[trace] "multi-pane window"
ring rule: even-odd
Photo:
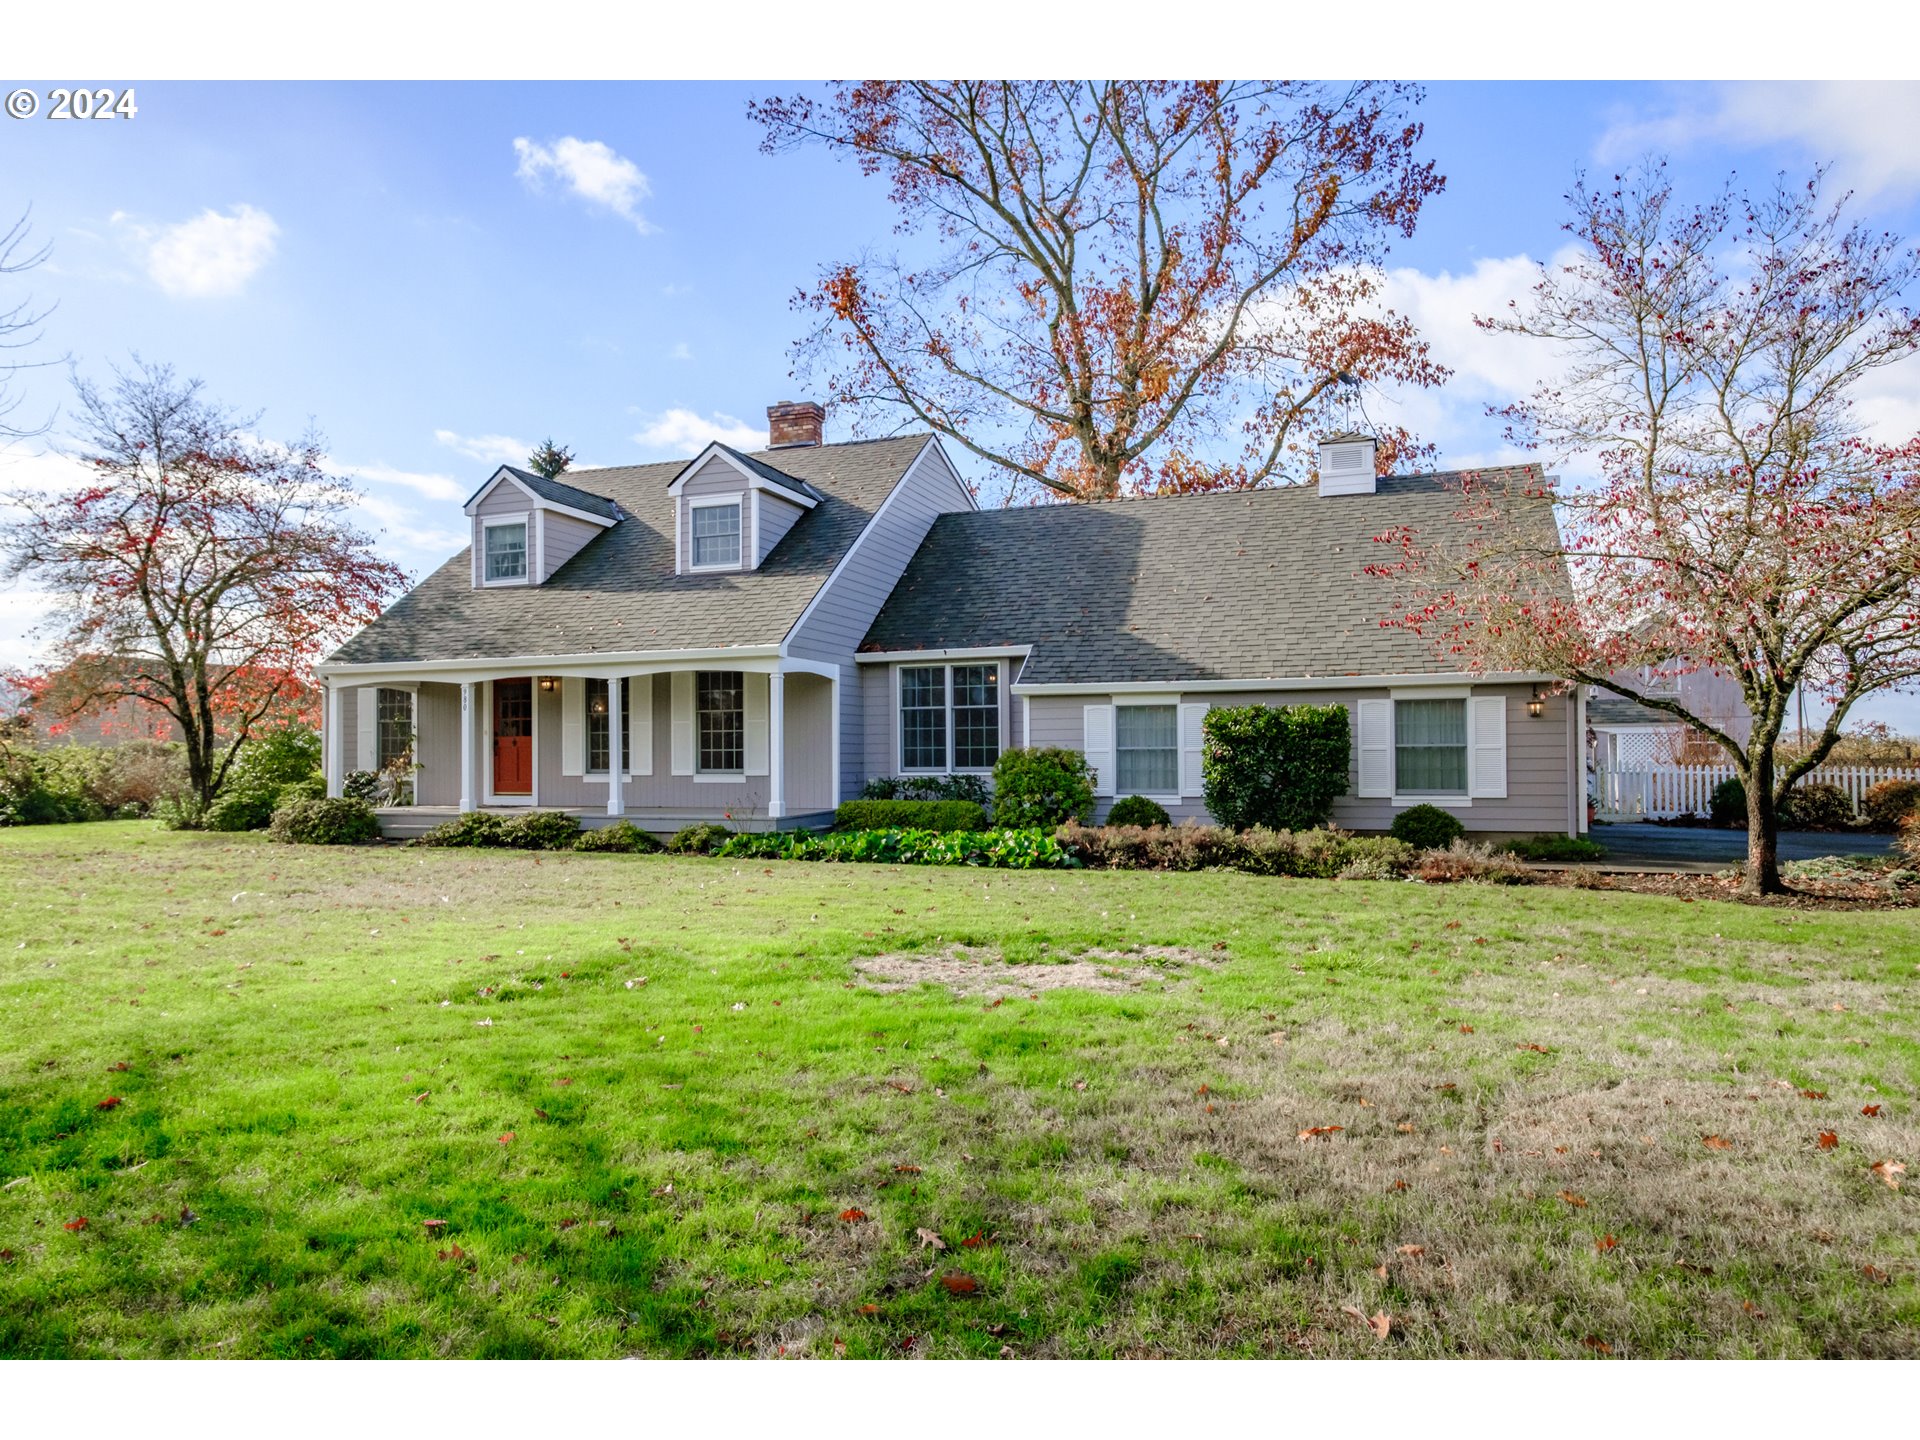
[[[1116,794],[1177,795],[1179,790],[1179,763],[1177,706],[1120,705],[1116,707]]]
[[[947,769],[946,666],[908,668],[900,670],[900,691],[902,742],[902,768],[911,769]]]
[[[408,689],[378,688],[376,717],[378,766],[382,770],[410,756],[413,748],[413,695]]]
[[[485,579],[490,582],[525,578],[527,574],[527,527],[525,522],[489,524],[484,525]]]
[[[738,775],[744,772],[744,685],[742,672],[696,672],[696,707],[699,771]]]
[[[741,506],[737,502],[729,504],[701,505],[690,508],[690,522],[692,541],[692,565],[697,568],[739,566],[741,551]]]
[[[991,770],[999,754],[1000,721],[997,664],[904,667],[899,672],[901,767],[905,770]]]
[[[997,665],[956,665],[952,669],[953,768],[960,770],[990,770],[999,756],[999,704],[997,684]]]
[[[610,689],[608,680],[588,678],[585,689],[587,772],[597,774],[609,772],[611,742]],[[627,678],[621,681],[622,742],[622,773],[631,772],[631,726],[630,689]]]
[[[1394,718],[1395,764],[1395,793],[1405,795],[1464,795],[1467,790],[1467,724],[1465,699],[1396,700]]]

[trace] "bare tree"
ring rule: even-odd
[[[14,354],[30,348],[42,338],[42,326],[53,307],[39,308],[30,293],[15,297],[10,293],[17,278],[45,263],[51,252],[50,243],[31,248],[30,207],[0,237],[0,286],[0,324],[0,439],[24,438],[45,432],[51,419],[35,425],[24,425],[12,418],[26,400],[15,381],[20,370],[59,362],[52,360],[29,362],[13,359]]]

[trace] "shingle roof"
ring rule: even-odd
[[[611,520],[619,518],[619,506],[608,497],[583,490],[570,484],[509,465],[501,467],[537,495],[554,503],[563,505]],[[604,472],[587,471],[582,473],[590,475]]]
[[[603,531],[541,586],[474,589],[468,549],[445,563],[329,658],[341,664],[724,647],[779,643],[922,448],[927,435],[780,450],[775,468],[822,495],[823,501],[797,521],[755,572],[675,575],[674,507],[666,488],[685,466],[684,461],[569,472],[592,491],[564,488],[617,503],[627,518]],[[765,454],[749,457],[773,465]]]
[[[1679,718],[1668,712],[1655,709],[1617,695],[1594,691],[1587,702],[1587,716],[1589,725],[1653,725],[1672,726],[1682,724]]]
[[[1431,673],[1448,669],[1425,639],[1379,622],[1396,613],[1397,583],[1360,573],[1363,565],[1397,559],[1397,552],[1371,539],[1393,525],[1409,525],[1430,536],[1459,526],[1458,473],[1381,479],[1376,494],[1323,497],[1309,486],[948,514],[938,519],[862,643],[865,651],[1032,645],[1020,680],[1031,683],[1096,683]],[[1481,477],[1539,481],[1539,468],[1531,466],[1474,472]],[[1554,523],[1549,501],[1524,500],[1528,516],[1549,527]]]
[[[723,444],[717,444],[716,447],[768,482],[784,490],[815,499],[821,498],[818,491],[797,477],[786,473],[750,455]],[[780,453],[784,454],[788,451],[784,449]],[[689,461],[689,469],[694,462]]]

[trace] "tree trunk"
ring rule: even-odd
[[[1777,851],[1778,835],[1778,817],[1773,794],[1774,776],[1771,751],[1767,748],[1755,757],[1745,778],[1748,819],[1748,853],[1740,893],[1753,896],[1782,893]]]

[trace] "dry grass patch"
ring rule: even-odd
[[[853,960],[853,968],[862,987],[881,993],[908,991],[923,985],[945,985],[956,997],[1001,1000],[1066,989],[1112,994],[1130,993],[1150,983],[1175,977],[1183,965],[1211,966],[1217,958],[1187,947],[1142,946],[1124,950],[1087,948],[1071,959],[1052,959],[1030,964],[1009,964],[999,948],[955,943],[933,953],[893,952]]]

